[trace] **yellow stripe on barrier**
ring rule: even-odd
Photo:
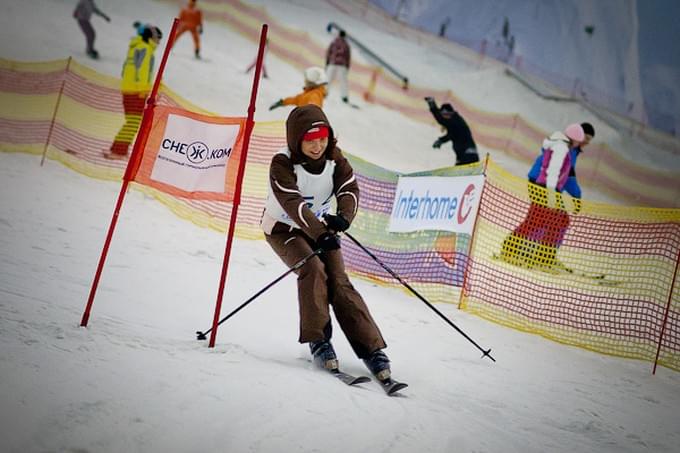
[[[4,119],[13,120],[27,120],[31,121],[44,120],[50,120],[52,116],[57,98],[57,93],[52,94],[38,95],[14,94],[15,93],[0,92],[0,117]]]

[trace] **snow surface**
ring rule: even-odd
[[[159,203],[134,190],[129,192],[123,207],[88,328],[78,327],[120,184],[86,178],[50,160],[41,168],[37,156],[0,153],[0,450],[11,452],[192,452],[206,450],[232,452],[587,452],[680,452],[680,374],[661,368],[653,377],[650,364],[600,355],[493,324],[458,310],[454,303],[436,306],[484,348],[491,348],[497,363],[480,359],[477,350],[420,302],[404,292],[353,279],[385,335],[395,376],[411,384],[399,397],[387,398],[374,382],[351,389],[312,367],[306,347],[297,343],[297,303],[294,277],[286,278],[221,327],[214,350],[195,339],[194,331],[207,329],[212,319],[225,236],[178,219]],[[111,25],[94,18],[102,61],[85,61],[82,35],[70,15],[75,1],[33,1],[3,2],[0,17],[0,57],[29,60],[54,59],[73,55],[103,72],[118,74],[124,49],[135,19],[168,24],[177,9],[164,3],[135,0],[98,3],[113,18]],[[198,104],[222,114],[244,114],[252,79],[242,73],[253,57],[254,45],[221,25],[208,24],[204,36],[206,61],[193,61],[190,38],[179,41],[165,83]],[[428,149],[437,128],[406,121],[402,115],[364,104],[361,112],[351,111],[331,97],[326,108],[343,145],[351,152],[386,167],[406,171],[451,165],[453,155]],[[286,270],[264,241],[235,241],[223,309],[223,316]],[[270,54],[266,61],[271,78],[262,83],[256,119],[284,118],[288,111],[266,111],[267,104],[300,88],[300,74]],[[366,371],[338,330],[334,341],[343,367],[354,374]],[[429,59],[444,58],[408,50],[414,68]],[[320,41],[329,17],[316,17]],[[411,157],[415,149],[426,158],[418,162]],[[319,4],[319,16],[328,13],[330,6]],[[289,8],[304,9],[298,1]]]

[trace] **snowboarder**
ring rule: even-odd
[[[341,98],[344,103],[349,103],[348,92],[348,75],[351,59],[351,52],[350,47],[345,38],[347,33],[343,29],[332,42],[327,49],[326,56],[326,68],[329,84],[331,84],[339,78]]]
[[[304,81],[305,85],[302,92],[296,95],[289,97],[280,99],[269,107],[270,110],[287,105],[303,106],[308,104],[312,104],[322,108],[324,99],[327,95],[326,86],[328,82],[325,71],[319,67],[309,67],[304,72]]]
[[[468,125],[461,115],[455,111],[451,104],[445,102],[439,109],[432,97],[425,97],[431,112],[437,122],[446,129],[446,134],[439,138],[433,143],[432,148],[439,149],[442,144],[450,140],[456,155],[456,165],[463,165],[478,162],[479,158],[475,143]]]
[[[528,174],[528,190],[531,203],[525,219],[503,242],[501,250],[501,259],[515,265],[523,265],[551,270],[573,272],[560,261],[556,256],[570,222],[561,193],[565,190],[573,197],[574,213],[578,213],[581,208],[581,190],[576,180],[575,167],[577,156],[594,135],[594,128],[590,123],[570,124],[563,132],[555,132],[543,141],[541,152]]]
[[[287,266],[291,267],[314,250],[320,248],[323,253],[310,259],[297,272],[298,297],[300,320],[299,343],[308,343],[315,365],[331,370],[338,368],[338,360],[331,341],[332,330],[330,312],[332,305],[336,319],[357,356],[363,360],[370,371],[381,381],[390,379],[390,362],[383,350],[386,344],[362,297],[353,287],[346,273],[337,233],[347,230],[356,216],[358,208],[359,187],[350,164],[336,145],[335,134],[324,112],[317,105],[306,105],[292,110],[286,122],[287,146],[273,156],[269,173],[269,192],[261,223],[267,242]],[[336,200],[336,214],[331,213],[331,198]]]
[[[193,40],[195,57],[200,60],[200,36],[203,32],[202,12],[196,5],[196,0],[189,0],[188,4],[183,8],[181,10],[179,16],[179,22],[174,43],[173,46],[176,43],[181,35],[188,31],[191,33]]]
[[[86,52],[89,57],[96,59],[99,57],[98,51],[94,49],[94,43],[96,35],[93,27],[90,21],[93,13],[98,15],[103,18],[108,22],[111,21],[110,17],[97,8],[93,0],[80,0],[77,5],[73,13],[73,16],[77,21],[86,38]]]
[[[121,85],[121,91],[125,115],[125,122],[115,138],[108,152],[104,153],[105,158],[116,159],[123,159],[127,157],[129,145],[133,142],[141,121],[146,98],[151,90],[153,79],[154,53],[162,37],[162,31],[157,27],[147,23],[141,35],[133,37],[129,44],[127,56],[123,65]]]

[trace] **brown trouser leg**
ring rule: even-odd
[[[341,250],[334,250],[312,258],[296,272],[298,276],[298,294],[300,321],[300,335],[298,340],[302,343],[326,339],[330,322],[329,303],[332,307],[336,318],[354,351],[359,358],[366,358],[374,351],[387,346],[363,299],[352,285],[345,271]],[[292,232],[278,233],[265,236],[268,243],[289,268],[313,251],[311,242],[299,229]]]

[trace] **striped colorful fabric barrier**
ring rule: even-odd
[[[528,168],[540,151],[542,140],[553,131],[543,130],[516,114],[502,114],[479,110],[464,101],[452,91],[439,91],[411,85],[407,90],[403,89],[402,82],[373,67],[354,61],[349,75],[349,87],[354,97],[367,97],[372,102],[400,112],[416,121],[433,124],[435,123],[423,100],[423,96],[434,96],[440,103],[451,102],[470,125],[477,143],[487,148],[505,152],[526,163]],[[594,143],[587,148],[587,158],[582,158],[579,163],[579,177],[584,186],[605,194],[630,205],[645,205],[661,207],[680,207],[680,170],[662,171],[650,168],[625,158],[605,143]],[[255,43],[258,39],[261,23],[269,24],[269,51],[301,71],[310,66],[325,66],[325,49],[330,42],[318,43],[306,33],[282,25],[264,9],[252,6],[238,0],[203,0],[200,5],[207,20],[221,22]],[[365,9],[348,2],[341,5],[343,12],[350,14],[365,14]],[[177,5],[178,10],[185,0],[158,0]]]
[[[491,162],[488,168],[461,305],[465,310],[506,326],[541,335],[556,341],[609,354],[654,362],[660,344],[659,364],[680,371],[680,282],[675,280],[680,252],[680,210],[631,208],[586,202],[578,214],[570,213],[569,200],[565,200],[566,210],[530,206],[526,180],[516,178]]]
[[[463,282],[467,291],[460,307],[496,322],[540,334],[556,340],[607,353],[648,360],[660,335],[663,317],[668,313],[659,363],[679,371],[680,329],[680,291],[672,285],[680,244],[680,210],[626,208],[585,203],[580,214],[573,219],[560,249],[560,260],[578,270],[576,275],[556,275],[518,267],[495,259],[504,237],[521,223],[527,208],[526,181],[511,176],[491,162],[471,255],[471,266],[465,275],[471,236],[440,231],[423,231],[415,233],[387,233],[387,227],[399,175],[349,155],[361,188],[360,210],[351,231],[360,242],[431,302],[458,302]],[[108,180],[120,180],[126,163],[108,160],[102,157],[124,120],[118,80],[93,71],[72,60],[25,64],[0,59],[0,151],[42,154],[88,176]],[[251,139],[236,233],[241,238],[262,239],[259,222],[267,191],[268,165],[273,154],[285,144],[284,121],[256,123]],[[231,203],[177,198],[135,183],[133,187],[158,199],[178,216],[205,227],[226,231],[231,210]],[[356,274],[382,284],[400,287],[385,270],[347,239],[342,245],[348,269]],[[480,164],[418,173],[409,176],[448,176],[480,174]],[[209,114],[163,87],[158,103]],[[606,277],[597,280],[596,272],[606,272]],[[671,301],[667,311],[663,301]]]

